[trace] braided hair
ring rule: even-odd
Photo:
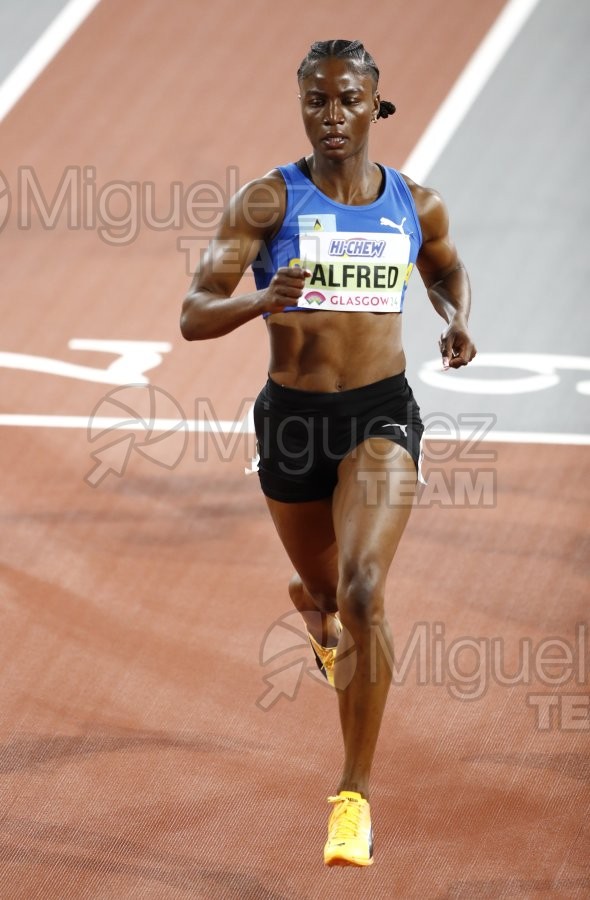
[[[314,42],[297,70],[297,76],[299,80],[310,74],[317,63],[326,58],[334,57],[349,60],[358,66],[359,71],[363,74],[370,74],[373,78],[376,88],[379,80],[379,70],[372,56],[365,48],[361,41],[357,40],[352,41],[340,39]],[[396,109],[395,105],[389,101],[381,100],[377,118],[386,118],[394,114]]]

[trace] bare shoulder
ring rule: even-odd
[[[242,186],[232,199],[229,209],[230,214],[239,220],[243,220],[254,229],[272,233],[278,231],[285,215],[286,199],[286,187],[284,179],[278,169],[274,169],[260,177],[254,179]]]
[[[283,176],[277,168],[271,170],[262,176],[252,180],[244,185],[238,192],[237,196],[242,195],[251,199],[258,199],[263,198],[268,199],[283,198],[286,194],[286,185]]]
[[[439,192],[434,189],[419,185],[402,172],[402,176],[412,195],[420,221],[423,234],[424,241],[435,239],[447,233],[448,229],[448,213],[447,208]]]

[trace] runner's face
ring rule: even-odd
[[[370,74],[360,74],[357,66],[349,61],[335,58],[329,58],[317,64],[313,72],[300,81],[300,89],[302,116],[306,132],[314,151],[333,159],[346,158],[358,152],[367,142],[371,120],[379,105],[379,96],[375,89],[374,81]]]

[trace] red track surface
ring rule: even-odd
[[[341,756],[335,699],[315,678],[304,676],[293,703],[283,698],[264,711],[265,676],[304,657],[312,673],[308,651],[296,641],[272,664],[260,665],[266,635],[289,609],[286,591],[289,565],[272,528],[255,478],[242,477],[246,447],[225,462],[210,442],[207,460],[196,461],[194,435],[183,461],[172,472],[134,454],[122,479],[108,477],[94,490],[85,483],[93,450],[83,430],[3,428],[0,446],[3,486],[0,783],[0,897],[8,899],[61,898],[372,898],[586,897],[590,895],[588,810],[590,805],[588,731],[581,731],[571,704],[588,696],[588,675],[555,688],[538,679],[509,688],[487,678],[484,696],[467,703],[451,696],[448,668],[441,683],[416,684],[416,664],[391,692],[372,781],[377,863],[371,870],[325,870],[321,860],[330,793],[338,776]],[[238,166],[240,182],[300,155],[306,144],[298,119],[294,72],[310,41],[328,36],[362,37],[382,68],[382,95],[397,102],[399,114],[375,128],[373,157],[399,166],[503,4],[497,0],[382,2],[361,10],[353,2],[288,5],[151,1],[123,4],[105,0],[0,127],[3,172],[14,185],[18,166],[31,166],[49,198],[68,166],[94,166],[98,186],[116,181],[154,182],[164,216],[171,182],[216,181],[225,192],[227,166]],[[389,607],[399,658],[417,623],[435,624],[444,623],[446,648],[458,637],[504,639],[506,673],[517,671],[518,638],[529,637],[534,647],[551,635],[574,644],[574,627],[587,613],[582,549],[587,523],[580,448],[485,446],[496,453],[497,501],[495,508],[416,508],[391,574]],[[170,341],[174,347],[149,379],[176,398],[190,419],[197,398],[209,398],[219,418],[236,419],[242,398],[255,396],[265,374],[265,327],[258,321],[219,341],[188,346],[178,337],[178,311],[189,277],[178,237],[206,238],[211,229],[141,230],[134,241],[118,248],[100,239],[95,229],[17,229],[13,216],[1,240],[3,349],[104,367],[104,354],[67,350],[73,337]],[[5,412],[87,416],[111,387],[62,377],[0,369]],[[530,696],[558,692],[563,726],[540,730]]]

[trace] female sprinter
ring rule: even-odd
[[[333,797],[323,861],[328,865],[370,865],[373,861],[369,777],[393,666],[391,635],[384,608],[384,590],[390,565],[410,514],[419,469],[422,426],[418,407],[405,377],[401,314],[407,279],[416,264],[434,308],[446,322],[439,344],[445,369],[468,364],[477,352],[467,330],[470,301],[469,280],[449,236],[447,211],[439,195],[368,157],[370,126],[394,112],[393,104],[379,99],[377,65],[359,41],[332,40],[314,43],[298,70],[301,112],[312,152],[298,162],[275,169],[241,189],[231,201],[183,304],[181,330],[187,341],[216,338],[261,315],[265,317],[270,343],[269,377],[255,404],[254,415],[258,442],[260,482],[276,529],[295,570],[288,588],[293,602],[304,618],[320,668],[336,688],[344,748],[343,774]],[[257,291],[232,297],[246,268],[252,264]]]

